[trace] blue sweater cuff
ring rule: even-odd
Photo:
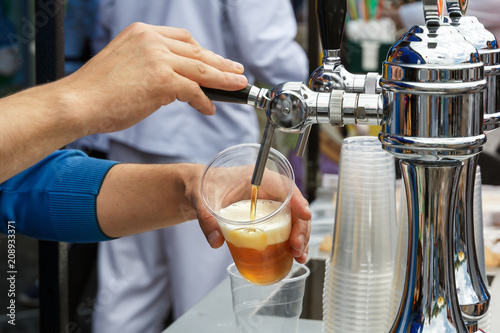
[[[69,242],[94,242],[112,239],[102,232],[99,226],[96,209],[96,200],[106,174],[116,162],[91,158],[81,152],[74,150],[62,150],[52,154],[40,162],[10,179],[0,185],[0,214],[2,218],[0,222],[0,231],[7,232],[7,221],[15,221],[16,231],[38,239]]]
[[[103,181],[107,173],[116,162],[91,158],[82,157],[78,158],[69,159],[64,167],[62,167],[49,196],[48,202],[51,228],[55,231],[59,238],[67,242],[94,242],[113,239],[103,233],[98,222],[96,207],[96,201]]]

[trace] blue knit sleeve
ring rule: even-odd
[[[96,199],[106,174],[116,162],[91,158],[78,150],[61,150],[52,154],[32,167],[11,178],[0,185],[0,232],[7,233],[8,224],[15,224],[16,232],[40,239],[47,240],[70,242],[94,242],[111,239],[100,230],[97,218],[96,207]]]

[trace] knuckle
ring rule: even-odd
[[[180,39],[181,39],[188,42],[193,42],[194,40],[193,36],[191,34],[187,29],[183,28],[178,28],[179,35]]]
[[[162,64],[157,64],[152,67],[152,73],[154,73],[154,76],[157,82],[162,86],[168,85],[172,83],[173,72],[166,70],[160,65]]]
[[[192,44],[191,46],[191,50],[195,58],[198,59],[203,60],[203,50],[200,46]]]
[[[190,91],[190,94],[195,97],[198,97],[199,93],[199,86],[196,82],[188,80],[186,83],[187,90]]]
[[[131,39],[143,46],[147,46],[149,48],[153,48],[158,45],[159,45],[158,41],[159,35],[154,29],[151,29],[151,26],[141,22],[136,22],[127,27],[131,35]]]
[[[133,33],[140,33],[146,30],[147,25],[145,23],[139,22],[135,22],[131,24],[127,29]]]
[[[158,43],[156,43],[158,36],[155,32],[147,29],[144,29],[137,32],[137,37],[140,42],[147,42],[148,46],[151,48],[157,48]]]
[[[199,75],[204,76],[207,74],[208,70],[208,66],[206,64],[202,63],[198,63],[196,66],[196,70]]]

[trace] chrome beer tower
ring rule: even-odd
[[[346,0],[317,0],[317,12],[324,54],[323,65],[312,74],[308,86],[295,82],[282,83],[269,91],[251,86],[241,92],[233,93],[205,90],[212,99],[250,104],[266,110],[268,120],[254,174],[254,184],[259,185],[274,129],[301,133],[296,151],[300,155],[305,145],[310,125],[318,123],[329,123],[334,126],[349,124],[382,125],[379,135],[383,148],[399,157],[408,201],[408,246],[407,269],[403,294],[398,314],[390,332],[442,333],[447,332],[479,332],[477,325],[488,309],[490,296],[480,272],[476,254],[473,221],[473,194],[478,155],[486,139],[485,131],[500,127],[500,52],[497,40],[473,17],[465,16],[468,0],[448,0],[446,4],[449,16],[444,19],[445,3],[441,0],[422,0],[426,25],[414,27],[391,48],[382,66],[382,74],[355,75],[348,72],[340,62],[340,48],[347,6]]]

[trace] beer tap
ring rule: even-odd
[[[498,52],[491,49],[478,50],[478,46],[471,44],[457,29],[466,24],[463,17],[467,1],[455,1],[448,3],[451,23],[444,23],[444,0],[423,0],[425,25],[414,27],[391,48],[382,66],[382,74],[352,75],[340,63],[339,50],[343,28],[332,29],[332,22],[336,19],[344,24],[346,0],[317,0],[317,10],[332,14],[318,14],[325,56],[321,67],[312,74],[308,86],[298,82],[285,82],[269,90],[249,87],[237,102],[250,104],[266,110],[267,127],[287,132],[304,133],[310,124],[327,123],[336,126],[361,123],[382,126],[379,138],[383,148],[400,159],[408,206],[408,259],[403,296],[397,316],[390,332],[417,332],[425,333],[460,332],[477,332],[477,321],[486,313],[490,297],[478,270],[473,238],[474,234],[467,221],[471,211],[470,193],[463,190],[472,186],[477,158],[486,140],[484,130],[499,127],[498,98],[483,97],[493,94],[497,97]],[[336,34],[335,43],[330,43],[329,34]],[[457,283],[457,277],[466,279],[465,285]],[[269,143],[269,134],[264,134],[263,143]],[[489,108],[485,115],[485,104]],[[258,155],[266,156],[264,151]]]
[[[363,93],[374,94],[383,92],[378,82],[381,76],[377,73],[355,74],[348,72],[341,62],[340,56],[342,39],[343,35],[347,8],[347,0],[334,1],[328,0],[316,0],[316,8],[320,35],[323,48],[323,65],[315,70],[311,75],[309,82],[309,86],[312,90],[328,92],[334,90],[343,90],[349,93]]]
[[[494,129],[500,127],[500,47],[497,39],[492,33],[485,29],[484,25],[480,23],[476,17],[466,16],[466,12],[468,1],[451,0],[447,0],[447,5],[451,23],[464,37],[467,41],[471,43],[477,48],[482,61],[485,67],[485,74],[487,82],[487,87],[485,97],[485,112],[484,119],[485,131]]]
[[[481,273],[476,250],[474,223],[474,198],[474,187],[479,154],[464,160],[464,167],[459,181],[458,194],[458,199],[455,216],[455,272],[457,287],[457,294],[463,317],[470,332],[474,332],[478,330],[477,323],[485,315],[488,310],[490,299],[485,278]],[[447,0],[447,6],[450,24],[456,28],[464,37],[467,41],[474,45],[477,49],[485,68],[485,77],[487,81],[484,103],[485,112],[484,117],[484,130],[490,130],[499,127],[497,123],[499,107],[498,108],[497,90],[500,71],[498,43],[494,35],[487,31],[482,24],[478,22],[477,18],[465,16],[467,7],[467,1]]]
[[[459,183],[464,187],[465,181],[460,182],[460,174],[464,165],[481,151],[486,138],[483,132],[483,112],[484,108],[483,91],[486,86],[484,67],[476,48],[465,40],[454,27],[442,22],[443,2],[424,0],[425,26],[414,27],[391,49],[387,60],[383,65],[383,76],[381,83],[390,106],[390,121],[383,125],[379,138],[386,149],[400,158],[408,200],[409,218],[409,238],[407,271],[405,291],[398,315],[391,332],[408,332],[416,328],[420,332],[477,332],[477,319],[483,316],[488,306],[489,295],[480,276],[475,273],[477,261],[472,237],[464,216],[456,217],[457,196],[464,198],[461,202],[464,211],[469,204],[464,195],[457,195]],[[455,233],[454,224],[455,220],[461,227]],[[461,249],[456,256],[455,245]]]

